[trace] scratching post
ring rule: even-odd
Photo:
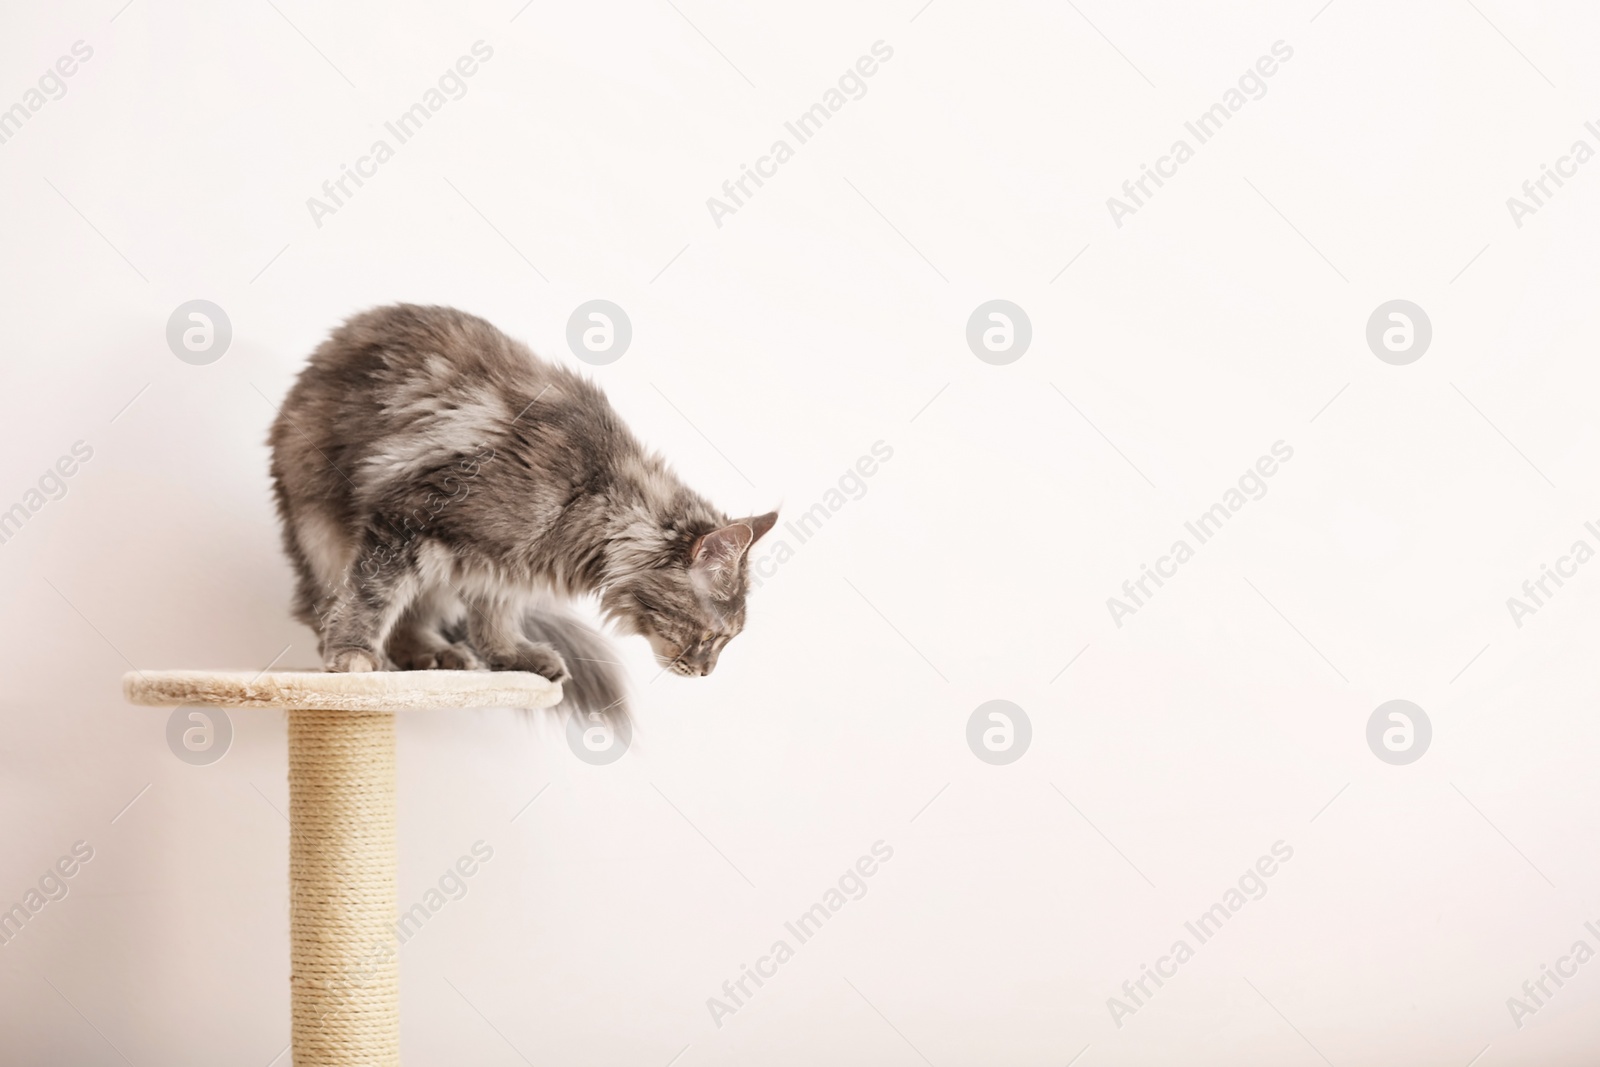
[[[285,709],[288,713],[290,818],[289,895],[293,1067],[393,1067],[399,1063],[399,988],[396,869],[396,773],[393,713],[401,710],[494,707],[542,708],[560,702],[561,687],[535,674],[514,672],[422,671],[342,674],[295,672],[135,671],[123,677],[128,701],[144,706]]]
[[[290,893],[292,1042],[296,1064],[399,1064],[399,971],[394,926],[398,912],[396,873],[395,743],[392,713],[290,710],[288,723],[290,822]]]

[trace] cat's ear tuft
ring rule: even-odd
[[[752,542],[757,541],[774,527],[778,517],[778,511],[773,511],[762,515],[753,517],[741,521],[750,526],[753,532]]]

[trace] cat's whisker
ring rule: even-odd
[[[648,684],[652,684],[664,674],[673,669],[678,663],[687,650],[681,652],[664,666],[661,670]]]

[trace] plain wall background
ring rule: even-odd
[[[1600,1048],[1600,963],[1590,962],[1519,1029],[1505,1002],[1600,920],[1594,654],[1600,563],[1591,563],[1518,628],[1505,603],[1599,519],[1594,345],[1600,162],[1589,163],[1519,228],[1505,203],[1597,120],[1596,11],[1584,5],[1340,0],[1284,4],[806,4],[766,9],[683,0],[604,5],[106,2],[8,6],[0,48],[0,106],[10,106],[79,39],[94,55],[0,150],[4,414],[0,509],[15,503],[79,439],[94,456],[0,551],[4,812],[0,902],[17,900],[80,839],[95,856],[0,954],[0,1059],[9,1064],[269,1064],[288,1038],[285,727],[275,714],[234,714],[231,750],[209,767],[184,764],[166,747],[166,711],[124,706],[118,680],[128,667],[315,665],[314,638],[286,616],[290,582],[270,504],[264,441],[275,403],[326,330],[355,310],[397,300],[456,304],[567,363],[566,318],[594,297],[626,308],[635,338],[621,361],[589,370],[637,432],[730,513],[809,509],[879,440],[894,457],[753,595],[749,625],[709,680],[659,679],[640,640],[620,645],[639,690],[640,732],[623,760],[596,768],[574,758],[557,724],[502,711],[401,716],[402,903],[413,904],[479,839],[495,855],[402,951],[407,1062],[714,1064],[1238,1064],[1579,1064]],[[1280,439],[1295,456],[1139,613],[1115,626],[1105,604]],[[879,839],[895,857],[734,1016],[715,1025],[706,1004]],[[480,39],[494,58],[336,214],[315,225],[305,204]],[[1279,839],[1294,859],[1120,1029],[1106,1005]],[[1294,56],[1143,208],[1116,227],[1105,204],[1280,39]],[[880,39],[894,57],[721,228],[704,205]],[[1363,337],[1373,308],[1400,297],[1427,310],[1434,341],[1411,366],[1381,363]],[[226,309],[234,340],[213,365],[180,363],[163,337],[173,308],[200,297]],[[1394,697],[1425,708],[1435,736],[1421,761],[1391,767],[1367,749],[1367,718]],[[967,349],[967,316],[994,297],[1026,309],[1034,340],[1018,362],[992,367]],[[991,698],[1025,708],[1034,737],[1017,763],[986,765],[966,745],[967,718]]]

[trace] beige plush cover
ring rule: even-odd
[[[544,708],[561,702],[562,687],[534,673],[445,670],[351,673],[311,671],[270,672],[198,670],[129,671],[123,678],[124,695],[131,704],[168,707],[187,705],[352,711],[392,711],[422,709],[464,709],[497,707]]]

